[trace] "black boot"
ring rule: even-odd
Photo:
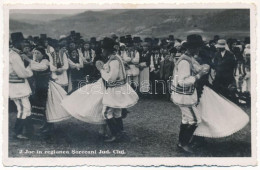
[[[122,117],[123,119],[126,118],[129,112],[128,110],[124,108],[123,110],[122,108]]]
[[[23,135],[23,130],[25,126],[25,121],[26,120],[17,118],[15,125],[14,132],[15,130],[15,137],[18,139],[26,139],[24,140],[29,139],[27,137]]]
[[[25,131],[26,136],[30,138],[31,137],[34,135],[34,128],[33,121],[30,116],[25,119],[26,123],[25,122],[25,127],[26,133]]]
[[[182,147],[181,146],[187,145],[187,143],[185,143],[185,135],[187,127],[187,124],[182,124],[180,125],[179,140],[178,147]]]
[[[178,147],[179,147],[184,151],[189,153],[193,153],[194,152],[191,146],[190,147],[190,142],[194,132],[196,130],[197,126],[197,125],[182,124],[181,127],[179,138],[179,142]]]
[[[54,128],[54,124],[52,123],[50,123],[46,122],[43,129],[42,128],[42,133],[51,133],[52,132]]]
[[[105,142],[114,142],[118,139],[116,138],[118,129],[117,128],[117,124],[114,118],[110,119],[107,119],[106,121],[111,133],[111,137],[110,138],[105,140]]]
[[[118,131],[121,132],[125,131],[124,130],[122,117],[118,118],[115,118],[117,124],[119,129]]]

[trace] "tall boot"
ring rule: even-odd
[[[126,118],[129,112],[126,108],[123,108],[122,111],[122,117],[123,119]]]
[[[34,132],[34,128],[33,121],[31,118],[31,116],[28,117],[24,120],[26,121],[25,124],[25,129],[26,133],[25,131],[26,136],[30,137],[29,138],[33,136]]]
[[[116,139],[117,131],[117,126],[116,122],[114,118],[110,119],[107,119],[106,121],[111,133],[111,138],[105,140],[105,142],[112,142],[116,141],[117,137]]]
[[[24,119],[21,119],[17,118],[15,125],[15,129],[14,129],[16,136],[14,136],[18,139],[25,139],[23,140],[29,139],[27,137],[23,135],[23,130],[25,126],[26,123]]]
[[[181,124],[180,127],[179,137],[179,141],[178,146],[180,147],[186,145],[185,140],[185,132],[187,128],[187,124]]]
[[[117,124],[119,130],[117,131],[121,132],[125,131],[124,130],[122,117],[118,118],[115,118],[115,120]]]
[[[189,145],[194,132],[196,130],[197,126],[197,125],[182,124],[181,127],[179,138],[180,142],[179,141],[178,147],[179,147],[184,151],[189,153],[193,153],[194,152],[192,148]]]
[[[14,130],[15,134],[17,135],[21,134],[23,129],[22,128],[22,119],[18,118],[17,118],[15,123]]]
[[[54,124],[52,123],[50,123],[46,122],[44,126],[44,129],[42,129],[42,133],[47,134],[48,134],[52,133],[54,128]]]

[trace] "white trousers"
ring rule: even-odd
[[[189,107],[180,107],[182,114],[182,124],[197,124],[201,122],[201,117],[196,106],[193,106]]]
[[[113,108],[105,106],[103,108],[102,114],[103,113],[105,119],[120,118],[122,115],[122,109],[120,108]]]
[[[13,100],[16,105],[18,113],[17,114],[17,118],[24,119],[25,119],[29,116],[31,115],[31,105],[28,97],[23,97],[25,98],[17,99],[13,99]]]

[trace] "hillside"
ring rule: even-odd
[[[150,9],[128,10],[123,9],[119,10],[88,11],[76,15],[64,16],[54,16],[50,19],[46,21],[41,20],[44,15],[39,15],[37,16],[39,23],[35,23],[35,21],[30,21],[23,19],[19,19],[19,21],[15,21],[12,16],[9,17],[13,20],[10,23],[10,32],[21,31],[28,35],[37,35],[41,33],[46,33],[50,36],[58,38],[61,34],[67,34],[72,30],[79,32],[85,37],[97,36],[100,37],[106,36],[113,32],[117,33],[119,35],[131,34],[143,36],[152,36],[161,37],[166,36],[172,33],[180,36],[184,36],[188,33],[196,32],[199,29],[201,33],[205,33],[206,37],[211,36],[211,34],[228,34],[232,35],[237,32],[241,35],[240,33],[244,34],[248,34],[250,29],[250,19],[249,10],[239,9],[224,10],[222,9],[198,9],[194,10],[186,9]],[[48,19],[50,18],[50,14],[46,14]]]

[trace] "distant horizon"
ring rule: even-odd
[[[64,15],[68,14],[66,15],[73,15],[82,13],[88,11],[99,11],[110,10],[108,9],[11,9],[10,12],[10,14],[54,14],[58,15],[59,14]]]

